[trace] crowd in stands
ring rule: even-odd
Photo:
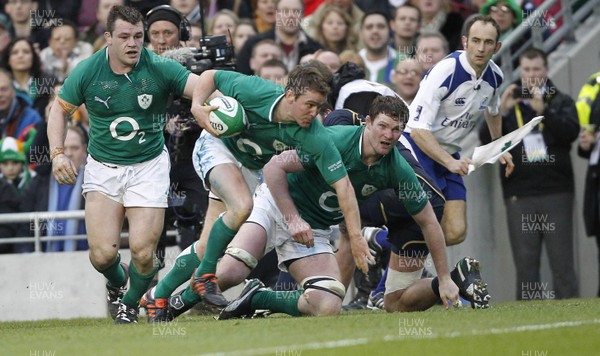
[[[108,11],[114,5],[128,5],[138,8],[142,14],[159,5],[170,5],[179,11],[190,24],[191,38],[181,45],[188,47],[197,47],[203,31],[205,35],[226,35],[234,46],[236,70],[245,74],[259,76],[285,86],[287,74],[298,65],[313,59],[323,62],[334,74],[347,62],[353,62],[365,72],[365,79],[391,88],[410,105],[418,90],[421,79],[434,64],[453,51],[462,49],[461,37],[465,21],[474,14],[489,14],[497,21],[502,31],[500,40],[505,39],[543,1],[531,0],[412,0],[367,1],[355,0],[218,0],[204,1],[204,32],[200,20],[200,9],[196,0],[164,0],[142,1],[112,0],[71,0],[65,1],[3,0],[0,14],[0,213],[73,210],[82,209],[81,184],[83,168],[75,185],[59,185],[52,176],[46,127],[49,109],[64,80],[78,64],[105,46],[104,30]],[[85,164],[88,124],[85,105],[71,115],[64,152],[81,167]],[[57,236],[85,234],[85,225],[67,220],[57,220],[46,223],[43,236]],[[30,223],[0,224],[0,238],[34,235]],[[44,252],[69,251],[87,249],[86,241],[60,241],[43,243]],[[33,243],[0,244],[0,253],[33,252]],[[546,21],[555,27],[546,29],[547,35],[561,25],[560,21]],[[548,16],[556,13],[558,9],[554,8]]]

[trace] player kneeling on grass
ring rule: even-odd
[[[270,192],[264,184],[256,194],[254,208],[248,222],[255,222],[263,229],[268,241],[274,244],[278,255],[280,269],[289,271],[295,280],[301,282],[304,291],[278,292],[265,290],[260,281],[252,280],[246,285],[239,298],[228,305],[221,313],[220,319],[251,316],[256,309],[267,309],[273,312],[284,312],[291,315],[339,315],[346,288],[340,281],[341,275],[330,238],[332,234],[330,226],[339,224],[343,218],[335,193],[319,175],[315,174],[315,168],[312,160],[299,150],[285,152],[275,157],[265,166],[264,173]],[[427,234],[436,235],[440,242],[437,247],[440,270],[439,289],[442,300],[458,302],[458,289],[451,280],[447,269],[443,235],[431,205],[418,182],[414,172],[394,147],[400,136],[408,117],[408,108],[398,97],[383,96],[374,100],[365,126],[328,128],[329,138],[338,148],[359,202],[366,200],[375,191],[389,188],[410,187],[411,194],[399,195],[409,211]],[[371,256],[357,256],[355,250],[351,248],[354,259],[361,258],[371,260]],[[256,251],[244,251],[256,257]],[[248,259],[244,252],[241,260]]]

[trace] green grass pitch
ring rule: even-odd
[[[82,319],[0,323],[0,355],[60,356],[65,355],[198,355],[202,354],[295,356],[306,355],[512,355],[520,356],[573,355],[600,355],[600,299],[573,299],[560,301],[538,301],[497,303],[487,310],[473,310],[469,308],[446,310],[437,306],[425,312],[409,313],[387,313],[379,311],[344,312],[338,317],[311,317],[295,318],[279,315],[259,319],[218,321],[208,316],[183,316],[171,323],[149,324],[142,317],[138,325],[113,325],[110,319]]]

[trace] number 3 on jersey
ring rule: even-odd
[[[140,136],[138,144],[142,144],[145,140],[145,131],[139,131],[139,125],[136,120],[130,117],[120,117],[111,122],[109,129],[113,138],[122,141],[129,141],[133,139],[136,135]],[[130,124],[132,130],[129,134],[125,135],[119,135],[117,132],[117,127],[121,122],[126,122]]]

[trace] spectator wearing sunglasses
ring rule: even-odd
[[[490,15],[498,24],[501,30],[500,41],[505,40],[511,32],[514,29],[522,23],[523,17],[522,11],[521,9],[514,0],[489,0],[481,7],[480,13],[484,15]]]

